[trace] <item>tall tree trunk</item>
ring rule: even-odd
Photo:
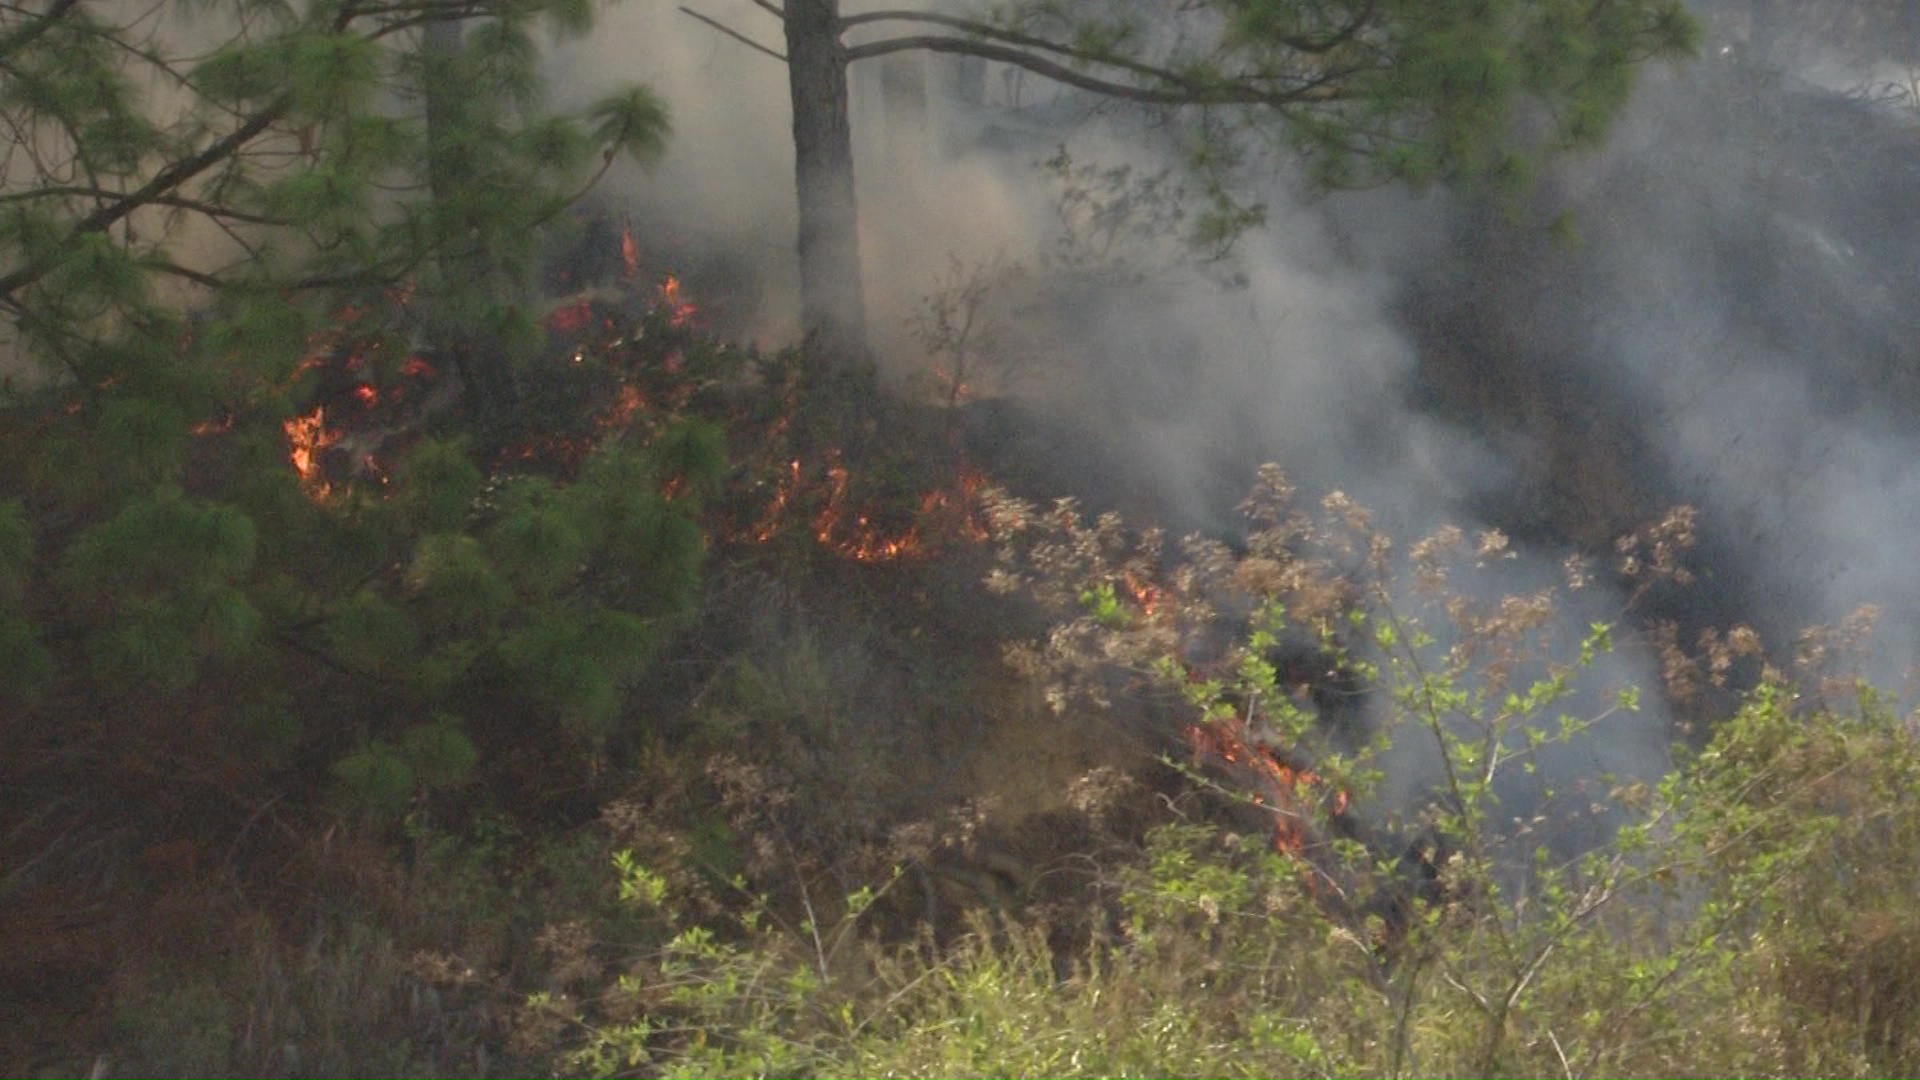
[[[869,362],[858,240],[847,72],[840,39],[838,0],[786,0],[785,30],[793,116],[799,232],[798,243],[802,329],[809,342],[828,363],[838,366],[862,366]]]

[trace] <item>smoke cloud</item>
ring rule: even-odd
[[[1005,387],[1035,426],[1062,425],[1079,433],[1028,443],[1056,460],[1035,469],[1071,492],[1117,492],[1109,501],[1184,529],[1227,534],[1258,463],[1277,460],[1307,492],[1342,489],[1376,510],[1387,530],[1410,539],[1444,523],[1509,530],[1521,554],[1497,588],[1520,592],[1551,576],[1569,548],[1605,557],[1611,540],[1682,502],[1702,509],[1701,585],[1654,614],[1679,622],[1683,641],[1706,626],[1750,622],[1778,649],[1804,624],[1836,621],[1862,602],[1883,608],[1876,677],[1897,683],[1920,649],[1920,567],[1905,553],[1919,526],[1920,313],[1908,303],[1920,284],[1920,129],[1911,113],[1845,95],[1846,73],[1821,56],[1817,84],[1717,48],[1682,72],[1655,68],[1605,151],[1555,166],[1535,193],[1516,205],[1396,190],[1309,198],[1278,161],[1261,191],[1270,221],[1217,263],[1194,260],[1157,235],[1121,237],[1125,267],[1047,275],[1072,214],[1058,176],[1036,167],[1063,145],[1077,163],[1128,163],[1134,182],[1173,163],[1177,136],[988,67],[968,101],[942,60],[891,75],[857,70],[855,122],[869,309],[881,349],[899,376],[924,363],[905,328],[920,300],[953,265],[1015,260],[1037,271],[997,312],[1028,376]],[[555,56],[567,93],[587,98],[605,74],[651,81],[675,106],[676,138],[657,171],[621,175],[617,200],[677,243],[687,280],[727,314],[728,330],[771,344],[794,335],[793,199],[785,74],[780,64],[663,5],[628,5],[608,11],[602,31]],[[1565,767],[1646,776],[1665,767],[1666,716],[1652,711],[1565,758]],[[701,11],[778,49],[778,23],[744,0],[711,0]],[[1568,609],[1568,633],[1616,613],[1625,596],[1603,583]],[[1628,650],[1595,679],[1658,686],[1657,665]]]

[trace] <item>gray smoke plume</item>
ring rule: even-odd
[[[1030,270],[992,312],[1019,378],[1005,380],[1003,400],[978,407],[987,451],[1034,494],[1075,493],[1185,529],[1232,536],[1238,504],[1260,462],[1279,461],[1306,492],[1347,491],[1408,540],[1444,523],[1507,530],[1521,554],[1496,588],[1520,591],[1546,578],[1570,549],[1607,559],[1613,539],[1682,502],[1702,509],[1701,583],[1650,613],[1679,623],[1683,642],[1708,625],[1753,624],[1779,649],[1806,623],[1835,621],[1863,602],[1883,608],[1876,677],[1897,682],[1920,648],[1920,575],[1903,542],[1920,527],[1920,427],[1920,311],[1909,300],[1920,293],[1920,135],[1911,112],[1843,90],[1878,73],[1851,74],[1820,56],[1814,82],[1715,44],[1685,71],[1655,69],[1605,151],[1559,164],[1519,203],[1393,190],[1309,198],[1277,160],[1259,189],[1270,223],[1214,262],[1179,249],[1157,198],[1139,188],[1175,160],[1179,136],[991,66],[961,71],[942,60],[857,72],[855,120],[869,301],[881,350],[902,380],[925,363],[907,326],[952,267],[1020,263]],[[555,57],[568,91],[589,97],[599,73],[651,80],[674,104],[677,131],[668,159],[655,173],[622,175],[617,196],[659,236],[676,237],[688,283],[730,315],[724,329],[770,343],[792,339],[793,199],[784,71],[779,64],[662,5],[611,9],[601,32]],[[1645,776],[1665,767],[1666,718],[1656,709],[1563,756],[1560,767]],[[711,0],[703,12],[774,44],[779,25],[745,0]],[[1625,595],[1604,582],[1568,607],[1569,632],[1616,614]],[[1657,665],[1629,650],[1595,679],[1657,687]],[[1131,168],[1111,190],[1094,174],[1038,167],[1064,147],[1074,163]],[[1129,192],[1140,229],[1087,215]],[[1086,261],[1088,233],[1112,242]]]

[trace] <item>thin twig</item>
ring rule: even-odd
[[[707,16],[682,5],[679,10],[725,35],[761,53],[769,56],[783,63],[787,62],[787,56],[756,41]]]

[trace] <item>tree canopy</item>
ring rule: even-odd
[[[919,9],[882,9],[843,14],[838,0],[755,0],[784,26],[784,55],[735,28],[721,28],[790,64],[799,203],[801,283],[804,329],[844,352],[864,352],[864,320],[854,228],[853,170],[845,67],[861,60],[908,52],[955,54],[1013,65],[1083,92],[1158,109],[1200,110],[1206,118],[1188,152],[1224,203],[1248,140],[1284,145],[1303,157],[1317,183],[1336,188],[1387,182],[1481,181],[1512,186],[1524,180],[1532,160],[1598,142],[1629,96],[1637,66],[1648,59],[1689,54],[1699,33],[1680,0],[1633,0],[1599,4],[1578,0],[1206,0],[1169,7],[1122,0],[1023,0],[977,16]],[[1244,227],[1259,215],[1242,211],[1204,216],[1202,228],[1216,233]]]
[[[506,703],[550,722],[563,743],[605,739],[630,687],[693,592],[704,541],[689,512],[720,461],[717,431],[663,422],[643,438],[595,438],[559,465],[531,457],[503,476],[500,428],[536,388],[528,368],[550,345],[535,242],[620,154],[652,155],[668,132],[665,106],[642,86],[619,89],[578,117],[543,109],[539,35],[585,33],[593,15],[587,0],[209,0],[188,4],[48,2],[0,9],[0,309],[11,326],[0,415],[0,689],[16,732],[70,745],[76,699],[128,745],[223,760],[243,778],[303,760],[362,802],[392,807],[415,792],[459,782],[475,761],[468,720]],[[186,750],[180,718],[192,716],[201,751]]]

